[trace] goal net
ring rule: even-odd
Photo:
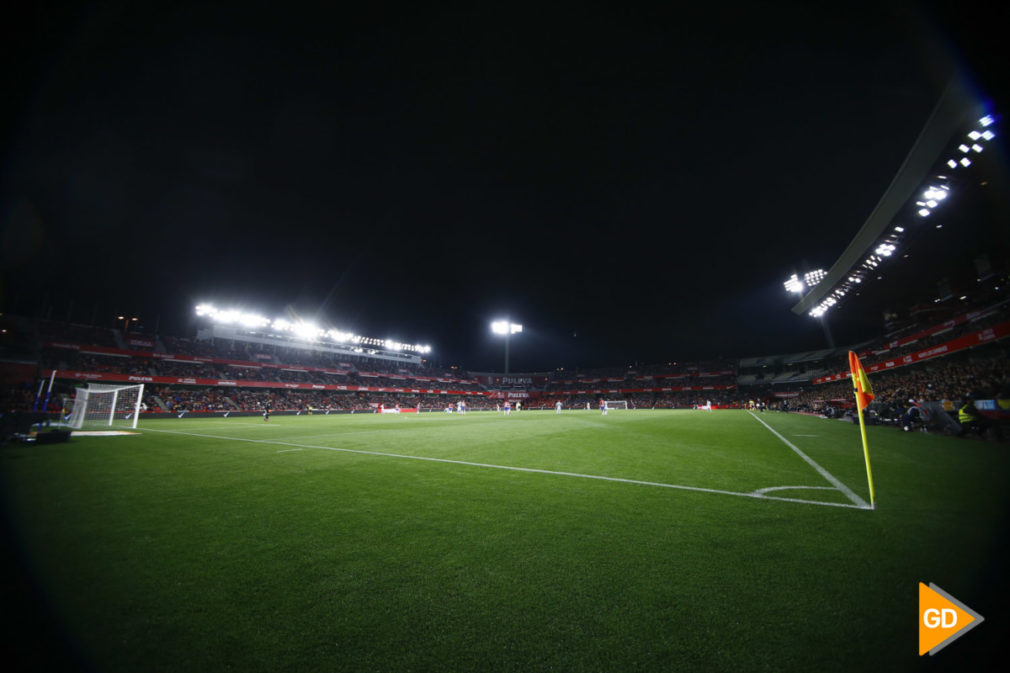
[[[628,405],[626,400],[605,400],[606,405],[608,410],[619,409],[627,409]]]
[[[125,427],[136,428],[143,395],[143,384],[122,386],[90,383],[87,387],[78,388],[68,424],[73,429],[81,429],[87,427]]]

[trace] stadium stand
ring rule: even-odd
[[[702,362],[677,362],[516,374],[503,380],[495,374],[463,372],[422,364],[391,362],[268,344],[244,343],[217,338],[203,341],[166,335],[147,338],[152,348],[134,348],[111,329],[3,316],[2,384],[0,402],[5,412],[37,409],[37,381],[55,369],[58,380],[47,411],[59,413],[80,381],[145,381],[146,415],[260,413],[267,407],[277,413],[371,413],[381,407],[441,411],[463,398],[470,410],[495,409],[507,399],[521,399],[525,409],[552,409],[559,399],[566,409],[597,408],[600,398],[627,400],[629,409],[693,408],[711,402],[714,407],[744,407],[757,399],[769,409],[843,417],[852,406],[851,383],[847,377],[847,348]],[[855,346],[870,373],[877,395],[867,414],[871,422],[959,434],[956,412],[963,399],[974,396],[988,416],[1004,423],[1010,410],[1010,377],[1003,338],[1009,334],[1010,300],[990,299],[933,310],[910,309],[905,320],[894,320],[878,338]]]

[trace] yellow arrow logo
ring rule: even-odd
[[[985,621],[982,616],[932,583],[928,586],[919,582],[919,656],[928,653],[932,656],[955,640]]]

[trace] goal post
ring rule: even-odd
[[[88,427],[123,427],[136,428],[141,407],[144,385],[113,385],[89,383],[87,387],[77,388],[68,424],[70,428],[79,430]]]
[[[628,406],[627,400],[604,400],[608,410],[618,409],[622,409],[627,410]]]

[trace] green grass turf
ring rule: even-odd
[[[2,450],[4,499],[19,551],[39,584],[42,601],[82,662],[99,671],[629,671],[678,670],[797,671],[904,670],[981,662],[1006,631],[1006,563],[996,551],[1006,534],[1008,446],[869,427],[878,509],[857,509],[851,501],[754,417],[766,423],[865,500],[869,500],[858,427],[837,421],[773,413],[675,411],[525,412],[507,418],[494,413],[325,416],[142,421],[139,436],[74,438],[64,445],[10,445]],[[929,661],[917,657],[917,584],[934,582],[985,616],[986,622]],[[575,473],[743,494],[780,486],[822,488],[770,491],[769,495],[827,503],[811,504],[579,477]],[[467,463],[525,468],[538,471],[505,470]]]

